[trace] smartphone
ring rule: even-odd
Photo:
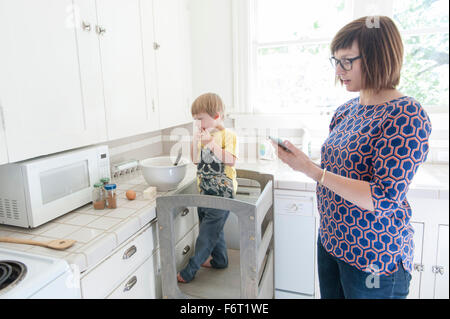
[[[268,138],[278,144],[278,146],[282,148],[283,150],[287,152],[292,153],[292,151],[287,148],[283,143],[283,142],[280,138],[276,138],[269,136]]]

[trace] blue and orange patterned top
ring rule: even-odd
[[[317,185],[318,208],[320,215],[319,237],[323,246],[330,254],[363,271],[376,273],[380,275],[389,275],[397,270],[401,261],[406,270],[411,273],[414,249],[413,237],[414,231],[410,222],[412,211],[405,196],[418,168],[426,159],[429,149],[428,139],[431,132],[431,122],[420,104],[412,98],[406,96],[378,105],[361,105],[358,97],[337,108],[330,125],[330,132],[321,149],[321,166],[330,172],[350,178],[369,182],[374,207],[374,211],[365,210],[351,203],[320,184]]]

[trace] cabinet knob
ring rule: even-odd
[[[442,266],[433,266],[432,268],[432,272],[435,274],[437,274],[444,275],[444,267]]]
[[[186,255],[190,250],[190,246],[188,245],[186,245],[182,252],[183,255]]]
[[[188,208],[184,208],[184,209],[181,214],[181,216],[185,216],[189,213],[189,209]]]
[[[423,272],[424,270],[424,265],[420,264],[416,264],[418,263],[414,264],[414,270],[418,272]]]
[[[138,277],[134,276],[125,284],[124,291],[125,292],[126,292],[132,289],[133,287],[137,282],[137,278]]]
[[[160,47],[160,45],[156,42],[154,42],[153,46],[154,50],[158,50]]]
[[[97,34],[102,35],[106,32],[106,29],[103,27],[98,25],[97,24],[96,29]]]
[[[298,210],[298,206],[296,204],[292,204],[291,208],[289,209],[292,211],[297,211]]]
[[[84,20],[82,23],[82,27],[83,31],[91,32],[89,31],[91,31],[91,27],[90,23],[86,23]]]

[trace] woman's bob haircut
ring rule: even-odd
[[[362,75],[362,89],[378,92],[383,89],[395,89],[398,85],[400,81],[400,75],[403,62],[403,43],[399,32],[395,24],[389,17],[383,16],[361,17],[351,22],[342,28],[335,36],[331,44],[331,54],[334,55],[338,50],[351,48],[354,41],[356,41],[360,50]],[[337,76],[336,83],[339,79],[342,85],[342,81]]]

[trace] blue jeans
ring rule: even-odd
[[[317,256],[320,293],[322,299],[405,299],[409,292],[409,287],[411,276],[403,267],[402,263],[399,264],[398,270],[390,275],[377,275],[364,272],[333,256],[326,251],[322,245],[319,238],[318,243]]]
[[[187,282],[191,281],[195,276],[196,272],[200,269],[202,263],[206,261],[211,254],[212,258],[210,262],[213,268],[226,268],[228,265],[228,257],[223,228],[228,217],[230,211],[208,208],[198,207],[199,227],[199,233],[196,242],[194,255],[189,260],[188,264],[180,273],[181,277]]]

